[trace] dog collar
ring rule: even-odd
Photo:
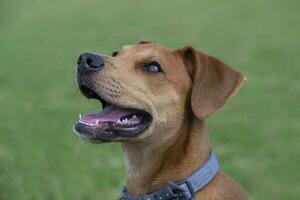
[[[208,159],[200,168],[195,171],[188,177],[180,181],[170,182],[166,185],[159,191],[151,193],[145,195],[135,196],[128,193],[126,186],[124,187],[123,192],[123,197],[119,200],[192,200],[196,192],[200,190],[210,182],[214,177],[218,171],[219,165],[215,153],[211,152]]]

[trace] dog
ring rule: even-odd
[[[145,197],[149,194],[159,191],[171,182],[175,182],[189,176],[207,161],[211,151],[206,119],[222,107],[240,88],[246,79],[243,75],[216,58],[198,51],[190,45],[175,50],[166,48],[158,44],[147,41],[141,41],[132,45],[124,46],[110,56],[86,52],[79,56],[76,77],[78,87],[82,94],[88,98],[99,100],[102,104],[103,108],[101,112],[81,115],[79,121],[74,125],[74,129],[81,139],[98,144],[110,142],[120,142],[124,153],[126,172],[126,192],[135,197]],[[237,185],[222,170],[218,169],[205,186],[185,199],[208,200],[242,200],[247,199]]]

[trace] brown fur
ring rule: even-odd
[[[143,109],[152,115],[153,120],[149,128],[136,138],[120,139],[124,153],[126,169],[126,181],[129,192],[134,195],[140,195],[158,190],[168,182],[179,180],[189,175],[206,161],[211,150],[205,118],[216,111],[232,96],[238,91],[245,79],[242,75],[214,57],[199,52],[190,46],[175,50],[168,49],[146,41],[142,41],[136,45],[124,46],[116,57],[105,56],[105,65],[104,69],[90,76],[86,81],[99,95],[103,96],[112,103],[123,106]],[[204,188],[197,193],[195,199],[208,200],[219,200],[232,199],[241,200],[245,198],[233,181],[220,170],[212,181]],[[141,69],[138,65],[151,60],[159,61],[164,73],[152,74]]]

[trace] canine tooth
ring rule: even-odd
[[[136,121],[140,121],[140,119],[135,115],[131,118]]]
[[[79,115],[79,119],[81,119],[82,115],[80,113]]]
[[[136,124],[140,122],[140,119],[135,115],[133,115],[130,119],[130,121],[131,123]]]
[[[96,124],[99,124],[99,119],[97,119],[96,122]]]

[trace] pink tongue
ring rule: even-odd
[[[98,113],[92,113],[86,114],[81,116],[80,121],[90,124],[95,124],[97,120],[100,122],[115,122],[119,119],[127,115],[133,114],[134,110],[132,109],[127,109],[118,107],[111,105],[107,107],[100,112]]]

